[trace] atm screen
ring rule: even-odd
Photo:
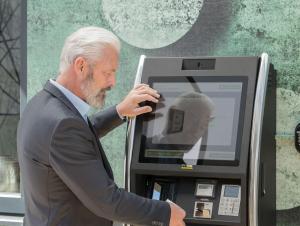
[[[244,112],[245,100],[247,81],[247,77],[229,77],[225,76],[213,77],[174,77],[149,77],[149,85],[158,91],[161,95],[159,104],[152,104],[153,112],[143,116],[142,129],[142,151],[140,155],[140,162],[169,163],[194,165],[201,164],[214,164],[218,161],[227,161],[233,163],[238,161],[238,153],[241,137]]]

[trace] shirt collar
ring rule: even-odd
[[[90,105],[88,104],[84,101],[69,90],[55,81],[51,79],[50,78],[50,83],[52,84],[60,90],[66,97],[74,106],[79,112],[84,119],[87,120],[87,114],[90,109]]]

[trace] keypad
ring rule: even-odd
[[[236,185],[222,185],[221,197],[220,200],[218,212],[218,215],[233,216],[237,216],[239,215],[240,203],[240,186]],[[226,190],[229,186],[229,191],[232,192],[234,191],[234,195],[231,196],[233,197],[227,197],[228,195],[228,193],[226,197]]]

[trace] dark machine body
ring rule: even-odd
[[[135,84],[146,83],[161,92],[161,103],[156,105],[150,104],[155,109],[153,113],[140,116],[130,121],[128,129],[125,184],[127,189],[142,196],[155,199],[165,200],[169,199],[185,209],[187,215],[185,219],[186,225],[254,226],[276,226],[276,188],[275,178],[276,164],[276,146],[275,142],[276,122],[276,73],[266,53],[258,57],[241,57],[155,58],[141,57]],[[196,121],[203,115],[208,115],[208,120]],[[202,131],[190,127],[203,126]]]

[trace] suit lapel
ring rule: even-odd
[[[44,90],[50,93],[56,97],[61,101],[70,109],[74,112],[86,123],[84,119],[82,117],[80,113],[76,108],[67,98],[60,90],[48,81],[47,82],[44,87]],[[98,153],[99,153],[102,158],[104,166],[107,172],[111,179],[114,179],[113,174],[113,172],[107,159],[106,155],[98,138],[96,134],[96,132],[89,119],[88,118],[89,127],[94,136],[95,139],[99,149]]]
[[[103,161],[104,166],[108,173],[108,175],[112,178],[110,179],[114,179],[113,172],[107,158],[102,146],[97,136],[97,134],[92,124],[89,119],[87,119],[88,121],[89,126],[94,135],[96,139],[97,145],[98,143],[99,150],[101,154]]]

